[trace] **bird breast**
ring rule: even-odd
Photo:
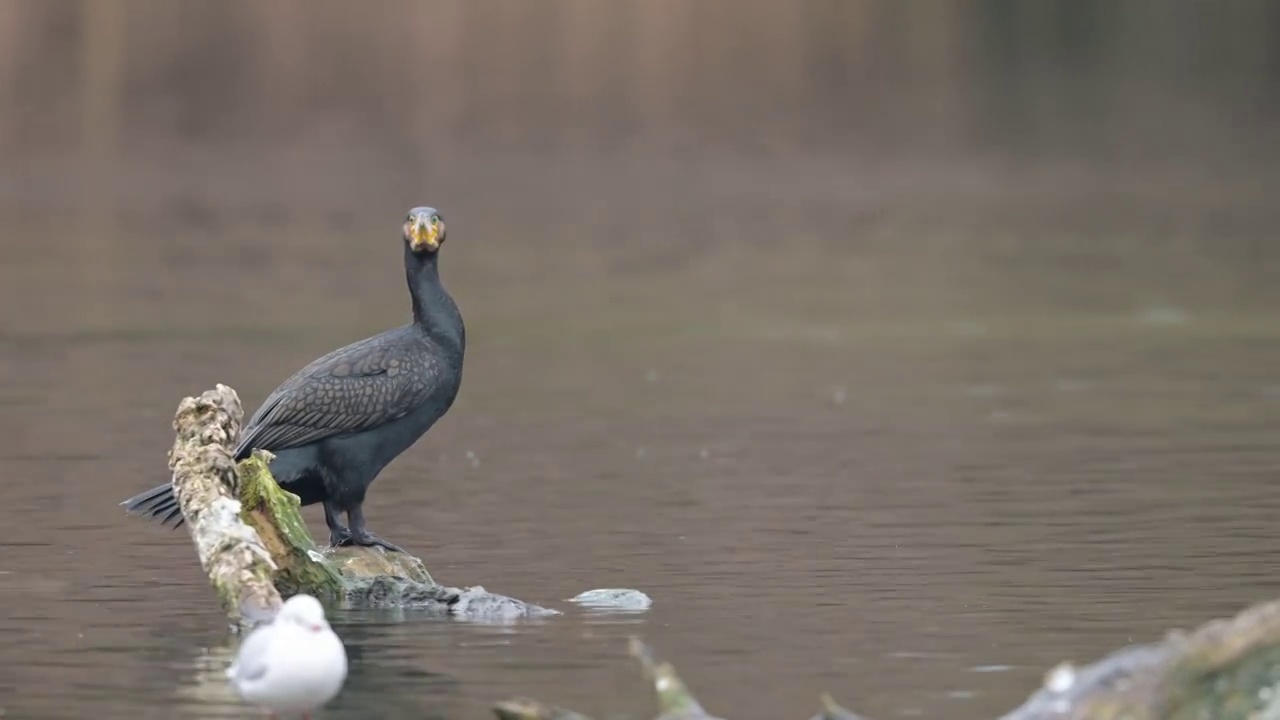
[[[280,627],[268,653],[268,672],[243,690],[247,700],[281,710],[307,710],[321,706],[334,697],[340,689],[347,673],[347,660],[345,650],[339,638],[328,627],[317,632],[295,626]]]

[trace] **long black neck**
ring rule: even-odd
[[[406,244],[405,253],[406,277],[411,296],[414,324],[436,339],[453,344],[461,351],[465,340],[463,322],[457,306],[442,284],[439,273],[437,253],[413,253]]]

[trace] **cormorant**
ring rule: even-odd
[[[452,406],[460,387],[465,347],[465,328],[459,309],[440,281],[437,254],[445,239],[445,225],[437,210],[419,206],[408,213],[403,226],[404,262],[412,306],[413,322],[330,352],[301,369],[271,393],[244,428],[234,460],[246,459],[254,449],[264,449],[276,455],[269,467],[280,486],[299,497],[303,506],[322,502],[332,546],[352,544],[402,550],[369,532],[361,509],[369,486],[384,467],[421,437]],[[170,483],[146,491],[120,504],[177,528],[184,522]],[[349,525],[342,526],[340,514],[346,513]]]

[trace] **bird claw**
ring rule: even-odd
[[[345,535],[336,537],[331,535],[330,543],[332,547],[351,546],[380,547],[389,551],[407,554],[403,549],[370,533],[353,533],[349,532]]]

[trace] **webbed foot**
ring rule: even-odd
[[[339,547],[352,544],[352,536],[349,530],[345,527],[340,526],[330,530],[329,547]]]
[[[342,545],[354,545],[370,547],[380,547],[392,552],[406,553],[403,549],[376,536],[366,531],[361,531],[357,532],[353,531]]]
[[[367,530],[362,509],[362,504],[357,504],[348,511],[348,518],[350,525],[350,539],[348,544],[370,547],[380,547],[392,552],[406,553],[401,548],[377,537]]]

